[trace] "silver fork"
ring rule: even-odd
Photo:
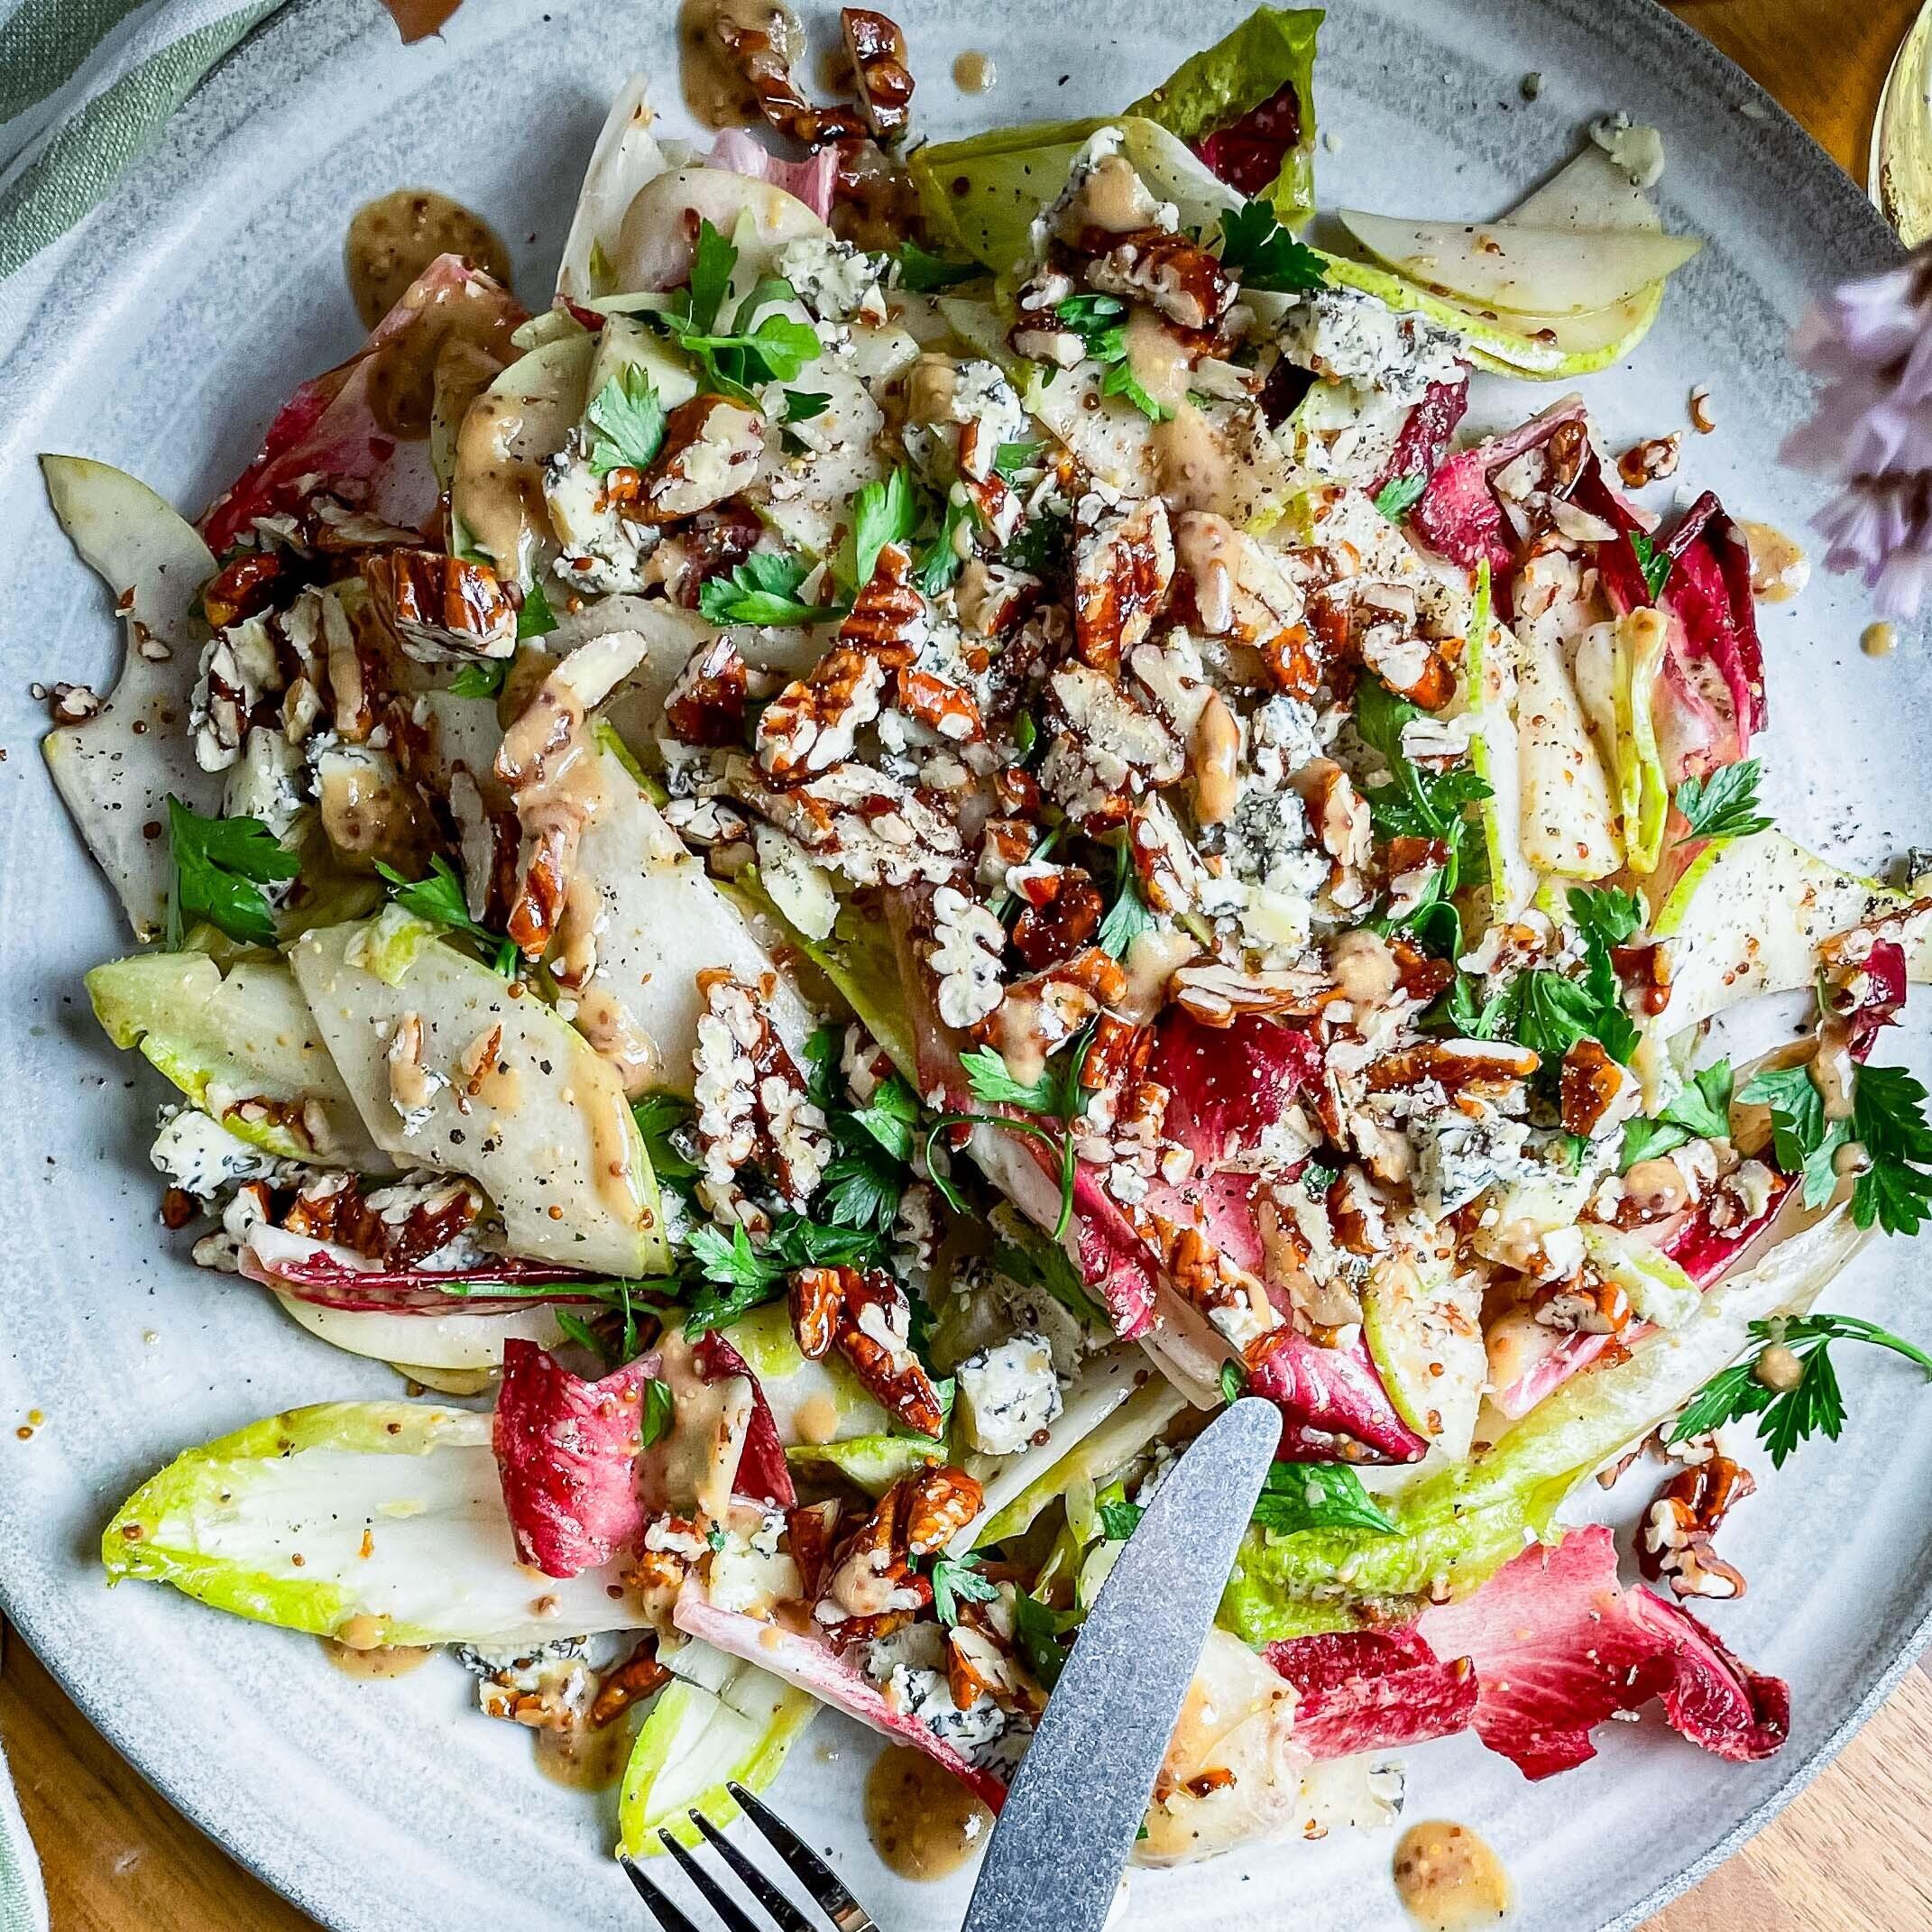
[[[703,1815],[694,1809],[686,1819],[710,1844],[768,1917],[762,1922],[747,1912],[668,1830],[658,1832],[660,1844],[679,1865],[728,1932],[767,1932],[770,1925],[784,1932],[822,1932],[816,1925]],[[827,1864],[758,1798],[736,1782],[728,1782],[726,1789],[838,1932],[879,1932],[875,1921],[851,1896]],[[628,1854],[619,1861],[662,1932],[700,1932],[697,1926]]]

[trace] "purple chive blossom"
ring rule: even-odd
[[[1842,487],[1814,524],[1827,541],[1826,564],[1835,572],[1862,574],[1883,615],[1914,617],[1932,586],[1932,247],[1888,273],[1843,285],[1812,305],[1793,337],[1793,358],[1823,382],[1812,419],[1785,440],[1782,455],[1788,462],[1836,480]]]

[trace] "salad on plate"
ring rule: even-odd
[[[1769,694],[1746,533],[1716,496],[1666,483],[1696,443],[1677,431],[1613,454],[1578,399],[1486,387],[1500,431],[1466,434],[1472,374],[1558,384],[1627,355],[1698,244],[1662,225],[1658,135],[1611,118],[1527,201],[1489,224],[1340,212],[1347,253],[1311,246],[1317,13],[1264,9],[1112,116],[919,142],[906,40],[883,14],[844,9],[851,102],[806,97],[799,23],[782,5],[731,0],[706,30],[772,138],[667,139],[639,80],[623,88],[593,153],[547,307],[448,253],[426,262],[357,353],[284,402],[249,466],[191,525],[132,477],[85,457],[45,459],[54,506],[127,627],[113,692],[58,685],[48,766],[140,943],[87,976],[99,1023],[174,1089],[152,1142],[170,1230],[330,1345],[399,1366],[412,1399],[318,1403],[182,1452],[114,1515],[105,1568],[357,1651],[449,1646],[492,1716],[569,1739],[622,1726],[621,1848],[768,1781],[822,1704],[932,1758],[996,1810],[1113,1562],[1177,1453],[1243,1391],[1280,1408],[1282,1442],[1148,1810],[1137,1857],[1155,1865],[1394,1816],[1393,1749],[1467,1730],[1536,1779],[1588,1760],[1600,1722],[1644,1710],[1721,1758],[1760,1759],[1786,1739],[1788,1688],[1734,1657],[1705,1619],[1746,1581],[1716,1548],[1753,1427],[1776,1463],[1844,1420],[1833,1345],[1914,1346],[1814,1303],[1872,1232],[1915,1233],[1932,1197],[1925,1089],[1881,1050],[1927,952],[1932,899],[1844,873],[1775,829],[1757,801]],[[1648,1451],[1667,1460],[1626,1578],[1585,1499]],[[1775,993],[1807,1009],[1768,1053],[1720,1055],[1711,1030]]]

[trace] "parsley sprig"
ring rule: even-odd
[[[937,1136],[952,1127],[984,1125],[1042,1140],[1060,1155],[1061,1207],[1053,1238],[1062,1239],[1072,1219],[1077,1168],[1074,1126],[1085,1110],[1085,1093],[1081,1078],[1092,1028],[1083,1028],[1049,1061],[1042,1073],[1031,1083],[1016,1081],[999,1053],[984,1045],[962,1056],[961,1064],[974,1097],[989,1105],[1018,1109],[1023,1118],[1008,1113],[953,1112],[941,1115],[927,1129],[925,1157],[935,1185],[955,1212],[967,1212],[965,1202],[934,1158]]]
[[[1672,559],[1667,552],[1660,550],[1651,538],[1642,532],[1631,532],[1628,540],[1653,605],[1661,596],[1672,569]]]
[[[694,1339],[713,1329],[728,1326],[753,1309],[783,1293],[787,1276],[795,1269],[808,1266],[874,1266],[880,1258],[880,1239],[872,1230],[824,1224],[790,1210],[776,1218],[769,1237],[755,1248],[741,1225],[729,1234],[708,1223],[699,1226],[690,1237],[689,1250],[697,1281],[686,1311],[685,1334]]]
[[[1671,1431],[1671,1440],[1682,1440],[1748,1416],[1755,1416],[1758,1440],[1767,1447],[1774,1467],[1780,1468],[1799,1443],[1817,1434],[1836,1441],[1846,1419],[1845,1404],[1828,1349],[1835,1341],[1856,1341],[1889,1349],[1917,1364],[1932,1381],[1932,1356],[1872,1322],[1848,1316],[1824,1314],[1753,1321],[1751,1335],[1762,1345],[1757,1354],[1716,1375],[1688,1404]],[[1795,1357],[1796,1379],[1788,1375],[1792,1363],[1765,1359],[1776,1348]]]
[[[1692,1073],[1683,1090],[1655,1117],[1632,1119],[1625,1127],[1619,1157],[1619,1172],[1625,1172],[1639,1161],[1657,1157],[1696,1139],[1717,1139],[1729,1136],[1729,1107],[1734,1086],[1734,1072],[1726,1058]]]
[[[262,886],[296,877],[299,868],[299,855],[281,843],[261,820],[251,817],[203,817],[170,794],[167,798],[168,829],[174,880],[168,898],[167,944],[179,951],[189,925],[204,920],[236,942],[272,947],[277,937],[273,914]]]
[[[743,624],[767,627],[805,626],[833,621],[841,615],[841,609],[804,602],[797,594],[811,569],[802,557],[777,553],[754,551],[741,563],[704,583],[699,591],[699,610],[705,620],[719,625]]]
[[[589,464],[593,474],[602,476],[621,466],[643,471],[654,462],[663,446],[667,411],[646,371],[629,365],[608,380],[585,411],[587,422],[601,434],[589,449]]]
[[[674,292],[668,307],[646,317],[667,333],[697,365],[702,388],[743,403],[756,404],[753,385],[794,381],[805,364],[819,357],[822,345],[809,325],[778,313],[759,317],[759,311],[795,298],[791,284],[777,277],[761,280],[738,304],[728,327],[719,327],[739,252],[709,221],[701,219],[688,287]]]
[[[1343,1464],[1275,1462],[1271,1465],[1251,1520],[1262,1530],[1283,1535],[1312,1530],[1361,1529],[1382,1534],[1398,1534],[1398,1525],[1368,1495],[1353,1469]]]
[[[959,1624],[961,1602],[989,1602],[998,1596],[998,1586],[980,1570],[981,1557],[971,1551],[956,1559],[940,1553],[933,1560],[930,1575],[935,1615],[949,1629]]]
[[[1173,414],[1148,393],[1133,373],[1126,341],[1126,303],[1118,298],[1103,294],[1081,294],[1066,298],[1055,305],[1055,314],[1062,327],[1081,336],[1089,358],[1103,365],[1100,390],[1102,396],[1123,396],[1152,420],[1162,421]]]
[[[1221,213],[1221,262],[1244,286],[1254,290],[1278,292],[1298,292],[1327,287],[1329,279],[1322,260],[1315,251],[1298,242],[1281,225],[1265,202],[1256,198],[1237,208]]]
[[[978,262],[953,262],[929,252],[909,239],[901,244],[897,254],[899,285],[909,291],[930,293],[979,278],[988,271]]]
[[[1856,1143],[1863,1161],[1854,1182],[1850,1212],[1861,1229],[1877,1225],[1889,1234],[1915,1234],[1932,1210],[1932,1127],[1925,1118],[1927,1090],[1905,1069],[1866,1066],[1856,1070],[1850,1116],[1827,1119],[1820,1093],[1808,1065],[1760,1072],[1738,1094],[1740,1101],[1769,1108],[1775,1155],[1780,1168],[1800,1180],[1804,1205],[1817,1209],[1830,1198],[1837,1181],[1836,1157],[1843,1147]]]
[[[513,976],[519,955],[514,941],[492,930],[471,915],[463,882],[446,859],[438,854],[431,859],[429,874],[424,879],[410,881],[386,863],[378,860],[375,869],[390,888],[389,898],[419,919],[474,939],[488,953],[492,969],[506,977]]]
[[[1390,522],[1399,524],[1428,490],[1428,479],[1419,474],[1410,474],[1392,479],[1382,486],[1374,499],[1375,508]]]
[[[1677,809],[1688,823],[1679,844],[1693,840],[1744,837],[1768,829],[1773,821],[1762,811],[1757,794],[1762,763],[1753,758],[1722,768],[1706,777],[1688,777],[1678,787],[1674,797]]]

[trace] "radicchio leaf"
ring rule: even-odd
[[[673,1613],[674,1623],[688,1635],[780,1678],[896,1743],[917,1750],[947,1770],[996,1814],[1005,1801],[1007,1787],[995,1772],[976,1767],[915,1716],[896,1711],[854,1664],[813,1636],[800,1634],[782,1625],[713,1607],[694,1580],[685,1585]]]
[[[1448,458],[1452,438],[1467,409],[1469,381],[1466,373],[1458,382],[1431,383],[1420,401],[1410,409],[1386,465],[1369,490],[1371,494],[1378,493],[1387,484],[1412,477],[1431,480]]]
[[[217,557],[250,532],[253,519],[293,507],[301,480],[319,475],[326,489],[347,486],[376,513],[404,527],[421,527],[436,506],[437,487],[423,441],[400,437],[382,406],[383,384],[400,360],[427,369],[434,362],[434,341],[448,332],[459,305],[471,314],[464,333],[508,359],[516,354],[508,338],[527,315],[510,292],[451,253],[433,261],[372,332],[365,345],[345,363],[300,385],[272,419],[258,454],[230,488],[215,500],[201,520],[202,534]]]
[[[743,130],[728,129],[719,134],[703,161],[705,166],[768,182],[805,203],[822,222],[829,221],[837,172],[837,152],[832,147],[823,148],[804,161],[789,161],[777,157]]]
[[[1225,1028],[1209,1027],[1178,1007],[1162,1017],[1149,1063],[1148,1077],[1167,1089],[1170,1097],[1163,1125],[1164,1136],[1179,1141],[1203,1164],[1219,1165],[1254,1149],[1265,1130],[1274,1125],[1302,1095],[1316,1090],[1321,1074],[1321,1048],[1310,1032],[1249,1015]]]
[[[1272,1669],[1294,1686],[1299,1693],[1293,1736],[1317,1761],[1426,1742],[1468,1728],[1477,1706],[1478,1683],[1468,1658],[1444,1661],[1414,1629],[1394,1632],[1334,1633],[1269,1644],[1263,1653]]]
[[[796,1493],[774,1416],[758,1379],[739,1352],[713,1329],[693,1347],[693,1365],[707,1383],[741,1375],[750,1382],[752,1392],[752,1409],[733,1486],[734,1494],[787,1510],[796,1506]]]
[[[528,1285],[557,1283],[557,1294],[544,1298],[561,1303],[596,1303],[598,1296],[570,1294],[568,1285],[582,1279],[580,1271],[501,1256],[458,1271],[381,1270],[350,1249],[260,1224],[251,1230],[237,1255],[242,1275],[280,1293],[318,1306],[346,1312],[420,1313],[429,1315],[510,1313],[530,1306],[529,1296],[455,1295],[448,1292],[453,1285],[497,1283]]]
[[[1493,487],[1493,477],[1526,451],[1542,445],[1562,423],[1580,419],[1586,411],[1581,398],[1569,397],[1506,435],[1494,437],[1443,463],[1434,473],[1428,489],[1409,512],[1408,527],[1417,539],[1443,557],[1473,568],[1486,559],[1490,564],[1500,590],[1506,590],[1516,548]]]
[[[493,1426],[493,1446],[519,1559],[554,1578],[570,1578],[606,1562],[638,1534],[645,1514],[638,1494],[635,1467],[640,1447],[644,1385],[656,1377],[656,1357],[644,1356],[594,1383],[578,1377],[535,1343],[514,1337],[504,1343],[504,1367]]]
[[[1479,1688],[1473,1724],[1486,1745],[1509,1758],[1532,1780],[1571,1768],[1596,1754],[1590,1730],[1618,1710],[1633,1710],[1659,1697],[1670,1725],[1702,1748],[1733,1760],[1759,1759],[1776,1752],[1789,1733],[1789,1693],[1782,1680],[1757,1675],[1742,1665],[1696,1620],[1641,1587],[1624,1591],[1617,1583],[1615,1540],[1608,1527],[1594,1525],[1568,1532],[1560,1544],[1525,1550],[1468,1599],[1425,1611],[1414,1628],[1439,1656],[1467,1656],[1474,1663]]]
[[[1291,1327],[1283,1327],[1265,1339],[1259,1359],[1248,1363],[1247,1392],[1274,1403],[1283,1414],[1283,1434],[1276,1458],[1287,1461],[1331,1461],[1337,1458],[1337,1435],[1348,1437],[1371,1452],[1366,1460],[1406,1463],[1419,1461],[1428,1451],[1429,1442],[1406,1425],[1394,1407],[1359,1328],[1347,1347],[1322,1348]]]

